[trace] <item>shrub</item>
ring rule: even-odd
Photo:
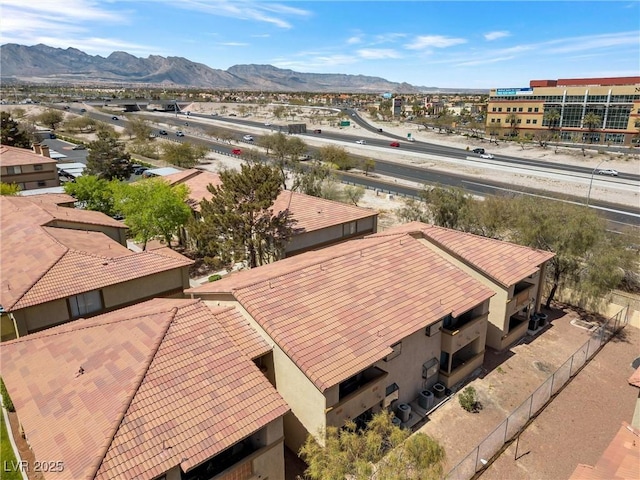
[[[469,412],[475,413],[479,410],[476,391],[473,387],[469,386],[460,393],[458,397],[459,402],[462,408]]]
[[[3,380],[0,377],[0,393],[2,397],[2,402],[7,411],[11,412],[15,412],[15,408],[10,397]]]
[[[209,282],[213,282],[221,279],[222,277],[222,276],[218,274],[214,274],[214,275],[209,276],[208,280]]]

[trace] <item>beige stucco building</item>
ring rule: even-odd
[[[488,322],[486,337],[486,345],[497,350],[503,350],[524,337],[534,314],[539,313],[543,292],[545,274],[548,262],[555,256],[552,252],[544,251],[454,230],[416,222],[387,230],[378,235],[388,235],[410,232],[432,250],[495,292],[489,303]]]
[[[158,296],[182,296],[183,290],[189,286],[188,270],[193,261],[167,248],[136,253],[126,248],[126,226],[102,213],[62,207],[50,202],[47,196],[0,198],[0,212],[2,225],[0,305],[2,309],[2,338],[6,339],[31,333],[79,318],[98,314]]]
[[[57,161],[49,157],[49,148],[45,145],[35,144],[32,150],[4,145],[0,146],[0,176],[2,183],[9,184],[15,184],[19,186],[20,190],[30,190],[42,188],[58,187],[60,184],[57,167]]]
[[[640,125],[637,124],[640,119],[640,77],[622,77],[618,78],[591,78],[544,80],[532,80],[527,88],[498,88],[490,90],[486,121],[487,132],[506,136],[514,134],[531,135],[542,132],[559,138],[564,141],[583,143],[622,145],[640,145]],[[592,125],[588,119],[599,120]],[[548,113],[555,110],[556,114]]]
[[[444,389],[460,382],[483,363],[489,301],[494,292],[408,234],[354,240],[282,260],[272,264],[233,274],[221,280],[186,291],[193,297],[200,298],[213,307],[233,305],[249,324],[273,350],[259,361],[267,376],[292,409],[284,419],[286,444],[296,452],[309,433],[322,440],[321,432],[328,426],[342,426],[347,419],[364,422],[379,410],[409,403],[436,384]]]

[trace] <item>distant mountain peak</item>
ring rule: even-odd
[[[226,70],[215,69],[200,63],[193,62],[183,57],[163,57],[155,54],[142,59],[123,51],[115,51],[107,57],[89,55],[82,51],[71,47],[64,49],[52,47],[42,44],[27,46],[16,44],[5,44],[0,47],[1,80],[50,82],[59,84],[70,83],[153,84],[218,89],[231,89],[277,91],[340,92],[358,93],[389,92],[411,94],[435,89],[414,86],[405,82],[399,83],[386,80],[382,78],[362,75],[306,73],[259,64],[235,65]]]

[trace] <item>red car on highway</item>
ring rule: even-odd
[[[242,153],[241,149],[233,149],[232,152],[232,154],[237,155],[241,155]]]
[[[394,141],[389,144],[392,147],[400,147],[400,146],[399,142]]]

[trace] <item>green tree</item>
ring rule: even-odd
[[[367,480],[374,478],[389,480],[428,480],[441,478],[445,456],[444,448],[430,437],[421,433],[410,436],[410,432],[392,424],[392,414],[382,411],[374,416],[364,429],[358,429],[353,421],[347,422],[344,428],[328,427],[324,434],[325,446],[321,446],[312,436],[308,436],[299,453],[308,466],[304,473],[304,478],[310,480],[343,480],[347,478],[354,480]]]
[[[3,145],[12,146],[22,148],[30,148],[32,143],[30,135],[25,130],[8,112],[2,111],[0,114],[0,143]]]
[[[79,177],[73,182],[67,182],[64,187],[65,193],[71,195],[80,203],[82,207],[88,210],[98,211],[110,216],[114,216],[117,212],[115,210],[115,200],[114,196],[117,186],[118,180],[107,181],[106,179],[98,177],[94,175],[84,175]]]
[[[594,210],[587,207],[559,201],[547,200],[536,197],[520,197],[514,199],[512,225],[513,239],[520,244],[556,253],[549,263],[548,271],[551,287],[546,303],[548,309],[558,289],[567,289],[574,293],[580,306],[594,307],[599,305],[607,294],[620,283],[625,271],[633,268],[628,251],[613,242],[606,232],[606,222]]]
[[[509,131],[508,133],[510,137],[517,137],[518,135],[518,123],[519,119],[518,115],[514,113],[510,113],[506,118],[505,120],[505,124],[509,125]]]
[[[550,130],[554,130],[558,129],[561,117],[560,111],[556,108],[550,108],[549,110],[545,110],[543,116],[543,125],[547,125]]]
[[[270,146],[272,150],[272,155],[274,158],[274,164],[280,171],[283,181],[282,188],[286,189],[287,170],[295,169],[299,162],[299,158],[307,149],[306,143],[297,137],[288,137],[279,131],[278,133],[272,135],[268,135],[269,139],[262,143]]]
[[[11,184],[0,182],[0,196],[13,196],[18,195],[21,189],[20,189],[19,185],[15,184]]]
[[[368,176],[369,172],[374,171],[375,169],[375,165],[376,165],[374,160],[369,158],[370,159],[365,159],[362,164],[362,167],[365,173],[365,176]]]
[[[135,137],[137,142],[142,142],[148,140],[152,132],[152,128],[147,120],[143,118],[136,116],[131,116],[126,123],[124,131],[129,135],[129,138]]]
[[[78,116],[70,119],[65,122],[65,128],[70,131],[77,132],[91,132],[95,130],[96,126],[96,120],[90,117],[84,116]]]
[[[200,249],[205,255],[222,257],[226,262],[246,260],[250,269],[281,257],[285,246],[293,234],[294,221],[289,211],[273,212],[273,204],[281,191],[282,178],[279,170],[271,166],[262,164],[242,164],[240,172],[227,170],[220,173],[221,185],[215,186],[209,185],[208,189],[212,194],[211,201],[203,200],[200,205],[203,221],[190,226],[190,233],[196,240]]]
[[[328,145],[320,148],[318,151],[319,159],[323,162],[333,165],[340,170],[348,170],[354,167],[355,164],[353,159],[349,155],[346,150],[342,147],[332,145]]]
[[[107,131],[102,130],[97,132],[97,140],[90,142],[88,146],[89,150],[87,157],[87,162],[86,175],[94,175],[109,180],[115,179],[124,180],[129,178],[133,171],[130,161],[130,156],[125,150],[124,145],[119,142]]]
[[[163,238],[167,245],[172,249],[172,240],[182,226],[186,225],[191,215],[191,210],[187,203],[189,191],[187,186],[183,184],[173,187],[165,180],[161,178],[148,178],[132,184],[121,183],[115,191],[115,208],[125,216],[125,222],[135,239],[143,243],[144,250],[149,240],[158,237]]]
[[[317,197],[326,198],[324,195],[324,187],[330,178],[334,177],[334,170],[318,161],[314,161],[303,164],[301,163],[296,164],[293,171],[293,182],[291,190]]]
[[[182,143],[164,142],[162,146],[162,158],[170,164],[185,168],[191,168],[198,164],[206,155],[208,153],[208,149],[203,145],[198,145],[187,142]]]
[[[364,187],[348,185],[343,188],[343,197],[345,203],[350,203],[358,207],[358,203],[364,195],[365,191]]]
[[[424,189],[421,193],[421,198],[427,203],[433,223],[436,225],[448,228],[456,229],[465,224],[471,202],[473,201],[471,196],[465,193],[463,189],[457,188],[446,188],[437,186],[429,189]]]
[[[64,118],[64,113],[58,110],[49,109],[36,116],[36,121],[43,124],[47,126],[53,130],[55,130],[59,124],[63,122]]]
[[[594,133],[596,129],[601,128],[602,124],[602,117],[594,112],[589,112],[584,115],[583,122],[584,127],[588,129],[589,133],[589,143],[593,143],[595,137],[595,133]]]

